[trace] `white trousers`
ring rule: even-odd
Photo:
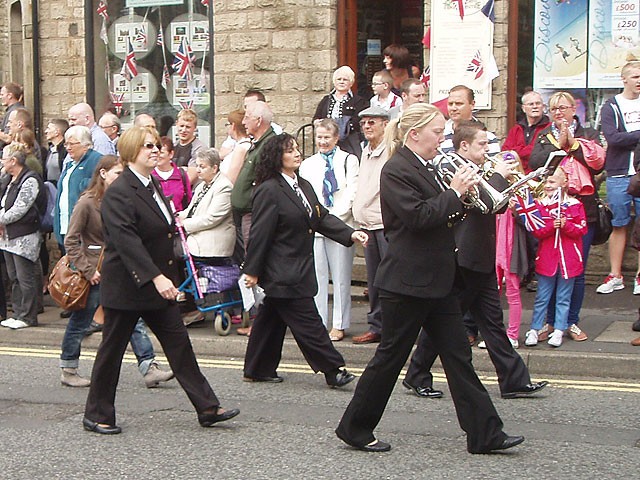
[[[351,295],[350,290],[355,246],[346,247],[328,238],[315,236],[314,241],[315,268],[318,286],[318,292],[314,299],[318,310],[324,324],[328,329],[329,323],[328,300],[328,293],[329,275],[333,283],[333,309],[332,324],[335,329],[344,330],[350,328],[351,312]]]

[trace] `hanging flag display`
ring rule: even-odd
[[[120,73],[126,80],[130,81],[137,76],[138,72],[133,46],[130,39],[128,39],[128,48],[126,56]]]
[[[183,37],[179,48],[174,57],[174,61],[172,65],[174,72],[183,79],[192,80],[193,76],[193,65],[194,59],[191,48],[186,38]]]

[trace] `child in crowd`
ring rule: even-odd
[[[522,312],[522,305],[520,293],[520,281],[527,273],[528,267],[526,231],[515,210],[515,199],[511,198],[508,209],[504,213],[496,215],[496,269],[499,292],[503,292],[503,279],[505,288],[507,301],[509,306],[509,318],[507,335],[514,349],[519,347],[519,336]],[[525,174],[521,164],[518,157],[518,172]],[[507,153],[503,153],[504,158],[507,159]]]
[[[561,347],[563,334],[567,328],[569,308],[575,279],[583,271],[582,236],[587,232],[586,217],[582,203],[567,194],[567,178],[563,169],[559,166],[553,175],[547,178],[544,187],[545,197],[536,203],[544,221],[544,227],[533,231],[539,242],[536,260],[536,271],[538,278],[538,287],[534,305],[531,329],[526,333],[525,346],[535,346],[538,342],[538,331],[543,327],[549,302],[554,292],[556,297],[556,307],[555,329],[549,337],[548,344],[554,347]]]
[[[376,106],[384,109],[388,111],[392,108],[400,106],[403,102],[401,97],[392,92],[393,83],[393,79],[388,70],[382,70],[374,73],[372,80],[372,87],[374,95],[370,100],[370,106],[372,107]]]

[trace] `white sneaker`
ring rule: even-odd
[[[623,281],[623,276],[616,277],[611,274],[609,274],[601,285],[597,287],[596,292],[602,294],[608,294],[614,292],[612,291],[620,290],[625,288]]]
[[[549,337],[548,344],[553,347],[559,347],[562,345],[563,337],[563,333],[565,333],[561,330],[557,330],[557,328]]]
[[[538,343],[538,334],[537,330],[532,329],[528,331],[527,331],[525,339],[525,346],[536,346]]]
[[[485,349],[487,348],[486,345],[485,341],[480,341],[482,342],[479,342],[477,346],[479,346],[477,347],[481,349]]]
[[[636,276],[634,280],[634,284],[633,295],[640,295],[640,276]]]
[[[8,328],[16,321],[14,318],[10,317],[0,322],[0,326],[6,327]]]
[[[9,325],[9,328],[14,329],[21,329],[30,327],[32,325],[30,325],[22,320],[14,319],[13,323]]]
[[[509,340],[511,344],[514,349],[518,349],[519,348],[519,344],[518,339],[513,339],[509,338]]]

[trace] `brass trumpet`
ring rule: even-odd
[[[496,211],[499,204],[504,205],[509,200],[503,194],[490,185],[484,177],[484,173],[480,167],[456,154],[447,154],[440,148],[436,149],[443,159],[435,167],[436,171],[442,182],[447,188],[451,188],[450,184],[455,172],[466,166],[471,166],[476,172],[478,183],[467,191],[461,198],[462,203],[468,207],[476,207],[484,214]],[[483,190],[490,203],[489,205],[480,197]],[[443,160],[450,166],[452,170],[446,168],[443,164]]]

